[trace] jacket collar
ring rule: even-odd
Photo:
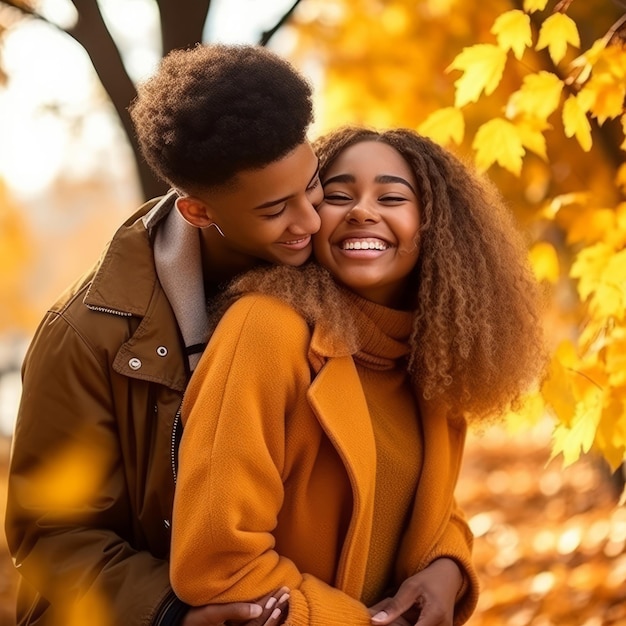
[[[157,279],[154,269],[152,249],[149,232],[145,225],[144,218],[151,214],[158,214],[162,217],[167,214],[163,210],[164,205],[170,204],[170,210],[174,203],[170,196],[166,196],[161,201],[153,200],[146,203],[119,228],[103,254],[96,273],[83,301],[88,308],[129,316],[144,317],[152,297]],[[124,276],[126,280],[120,281],[118,276]]]
[[[174,206],[175,197],[169,194],[160,201],[151,201],[145,204],[118,229],[102,258],[83,302],[90,309],[138,319],[131,337],[119,348],[113,363],[114,370],[124,376],[161,384],[180,392],[184,391],[188,378],[188,364],[182,348],[178,324],[167,297],[159,283],[155,269],[151,233]],[[119,276],[124,276],[124,281],[119,280]]]

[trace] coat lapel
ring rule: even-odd
[[[309,402],[319,422],[343,461],[352,486],[354,507],[346,541],[343,548],[338,571],[337,586],[352,597],[360,597],[366,572],[366,563],[371,537],[376,471],[376,447],[367,405],[353,360],[348,355],[329,359],[316,376],[308,392]]]

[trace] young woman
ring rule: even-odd
[[[287,624],[324,626],[384,624],[431,626],[466,622],[476,605],[479,585],[471,561],[472,535],[453,499],[468,422],[490,419],[516,404],[538,375],[543,361],[535,285],[525,262],[525,250],[497,194],[441,147],[409,130],[377,131],[347,128],[330,134],[316,144],[325,196],[319,210],[322,225],[313,243],[317,262],[302,269],[284,267],[245,274],[229,290],[234,301],[222,317],[188,389],[183,407],[184,431],[174,509],[171,578],[176,593],[191,605],[242,600],[261,596],[285,584],[290,590],[288,613],[279,618]]]

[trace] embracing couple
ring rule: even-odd
[[[496,191],[446,150],[409,129],[342,128],[309,143],[306,135],[312,119],[311,87],[286,61],[260,47],[213,45],[169,53],[130,108],[145,159],[173,191],[145,205],[118,230],[98,263],[48,311],[31,344],[23,369],[23,391],[11,458],[6,532],[21,579],[17,611],[18,625],[193,626],[288,624],[294,626],[449,625],[467,622],[478,600],[478,580],[471,561],[472,534],[453,498],[468,424],[489,420],[515,405],[540,373],[543,355],[535,285],[526,262],[524,245]],[[50,476],[66,463],[84,488],[50,490]]]

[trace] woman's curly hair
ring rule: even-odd
[[[501,198],[494,187],[442,147],[409,129],[397,129],[380,132],[368,129],[347,127],[330,133],[313,143],[320,160],[320,175],[322,183],[330,166],[345,149],[359,142],[372,141],[384,142],[397,150],[411,167],[417,181],[420,206],[419,257],[412,279],[414,318],[408,367],[415,389],[425,398],[445,403],[453,415],[463,415],[474,422],[501,416],[507,409],[518,407],[524,395],[544,373],[546,357],[541,329],[539,305],[541,300],[537,284],[529,268],[526,247]],[[252,291],[273,294],[290,304],[313,326],[320,323],[333,330],[338,340],[355,350],[355,333],[347,301],[326,270],[312,263],[301,268],[289,267],[259,268],[236,279],[225,295],[230,300]]]
[[[402,128],[380,132],[365,128],[344,127],[319,138],[313,146],[320,159],[320,176],[323,183],[327,171],[343,150],[357,143],[367,141],[383,142],[396,149],[410,166],[416,178],[420,203],[419,260],[413,277],[415,314],[409,370],[415,383],[425,398],[440,398],[454,411],[478,418],[500,415],[508,408],[516,408],[525,393],[544,373],[546,355],[540,318],[540,293],[528,263],[527,248],[496,188],[441,146],[411,130]]]
[[[138,95],[129,108],[143,155],[155,174],[172,186],[190,192],[230,183],[240,170],[261,168],[283,157],[304,141],[313,117],[312,92],[310,85],[286,60],[261,46],[214,44],[172,51],[163,58],[156,73],[138,88]]]

